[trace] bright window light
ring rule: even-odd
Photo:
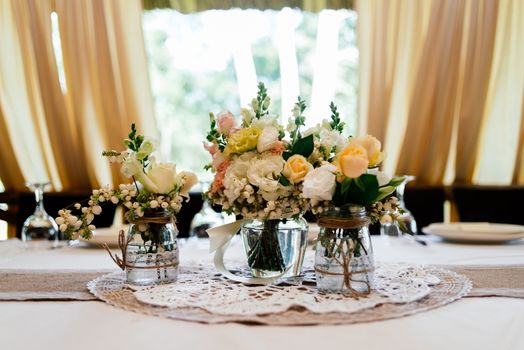
[[[281,11],[239,10],[213,10],[185,15],[170,9],[145,11],[143,17],[143,27],[153,94],[160,136],[160,149],[164,158],[175,161],[180,167],[204,174],[202,166],[210,161],[202,146],[209,125],[209,112],[218,113],[226,109],[238,115],[241,107],[245,107],[256,94],[258,80],[265,83],[272,98],[271,111],[280,115],[285,123],[290,115],[292,105],[299,95],[311,104],[306,114],[312,125],[329,116],[329,102],[334,100],[348,125],[348,133],[353,134],[357,128],[356,123],[358,50],[356,44],[356,12],[349,10],[327,10],[317,13],[304,12],[296,9],[285,8]]]

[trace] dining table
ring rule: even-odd
[[[209,324],[170,319],[123,310],[99,300],[30,300],[0,300],[0,350],[21,349],[113,349],[117,350],[138,349],[309,349],[425,349],[524,349],[524,298],[492,296],[473,297],[469,296],[440,307],[407,316],[372,322],[334,325],[274,326],[230,322],[221,324]],[[434,236],[418,236],[426,245],[404,237],[373,236],[372,240],[376,262],[447,266],[489,266],[502,269],[506,266],[524,266],[524,239],[502,244],[451,243]],[[0,243],[0,272],[5,273],[20,271],[38,273],[42,271],[97,271],[101,274],[119,270],[106,251],[97,246],[84,243],[55,249],[29,249],[22,242],[11,240]],[[180,266],[212,261],[207,239],[180,239]],[[230,250],[242,252],[241,240],[238,236],[233,239]],[[313,255],[310,246],[305,259],[311,259]]]

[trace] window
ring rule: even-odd
[[[160,134],[160,147],[163,157],[175,161],[180,167],[203,174],[203,165],[210,161],[202,146],[209,124],[209,112],[218,113],[226,109],[236,114],[255,96],[257,80],[265,83],[273,100],[271,110],[280,115],[285,123],[298,94],[308,102],[308,122],[313,125],[329,117],[329,102],[334,100],[348,125],[348,132],[354,134],[356,128],[357,82],[358,50],[356,44],[356,12],[348,10],[325,10],[319,13],[308,13],[295,9],[285,8],[281,11],[239,10],[212,10],[186,15],[170,9],[145,11],[143,17],[143,27],[153,94]]]

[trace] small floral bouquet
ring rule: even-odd
[[[121,164],[121,171],[124,176],[134,181],[132,183],[120,184],[116,190],[108,186],[95,190],[87,202],[87,206],[83,206],[79,203],[74,204],[77,214],[71,209],[63,209],[59,211],[59,216],[56,221],[61,231],[74,240],[79,236],[89,240],[95,227],[91,224],[95,216],[102,212],[102,205],[108,203],[115,205],[121,204],[127,209],[126,216],[127,222],[133,222],[154,211],[161,211],[167,216],[174,216],[180,211],[184,197],[189,200],[189,189],[197,183],[197,178],[194,173],[183,171],[177,174],[175,163],[157,163],[153,155],[154,149],[152,142],[145,139],[143,135],[138,135],[134,123],[127,139],[123,140],[128,149],[121,152],[115,151],[105,151],[102,155],[109,158],[110,162]],[[149,237],[145,227],[141,227],[144,241],[154,240],[154,237]]]
[[[368,227],[370,223],[379,221],[390,222],[397,220],[401,212],[397,198],[390,196],[404,180],[404,176],[393,178],[378,169],[386,154],[382,151],[380,141],[370,135],[346,138],[342,136],[344,125],[341,121],[336,107],[332,102],[331,106],[331,121],[325,121],[313,131],[315,148],[313,163],[315,167],[303,179],[302,197],[309,199],[311,210],[319,216],[318,223],[321,228],[316,247],[315,269],[317,274],[317,284],[322,289],[329,291],[341,291],[348,292],[353,296],[369,293],[371,286],[372,274],[374,266]]]
[[[308,159],[314,150],[314,136],[302,134],[300,129],[305,123],[305,102],[299,98],[293,109],[293,116],[286,131],[278,121],[278,117],[269,113],[270,99],[263,83],[259,83],[257,97],[252,100],[251,108],[242,109],[242,124],[238,126],[233,115],[229,112],[222,112],[216,117],[211,113],[211,127],[205,145],[212,157],[212,162],[206,167],[215,173],[213,182],[205,195],[213,204],[221,205],[225,212],[261,222],[260,240],[250,239],[247,247],[248,261],[253,272],[257,270],[275,272],[284,272],[287,268],[286,257],[282,256],[278,238],[278,228],[281,223],[299,218],[308,208],[308,200],[301,195],[303,189],[302,184],[305,176],[314,166]]]

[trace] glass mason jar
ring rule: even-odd
[[[269,278],[277,276],[287,271],[284,276],[289,277],[294,277],[300,275],[307,245],[308,224],[301,216],[296,219],[282,219],[259,221],[261,220],[244,220],[241,228],[241,232],[248,261],[252,276],[260,278]]]
[[[176,237],[178,233],[175,225],[173,216],[167,211],[161,210],[146,212],[144,216],[132,222],[129,228],[128,237],[129,242],[127,246],[125,258],[127,283],[135,285],[147,285],[167,283],[176,281],[178,275],[179,255],[178,243]]]
[[[369,232],[369,226],[370,220],[364,207],[354,205],[346,208],[334,208],[326,211],[319,218],[318,223],[320,230],[316,245],[315,260],[316,285],[321,291],[341,293],[357,297],[363,295],[369,294],[373,286],[374,266],[374,259],[372,245]]]

